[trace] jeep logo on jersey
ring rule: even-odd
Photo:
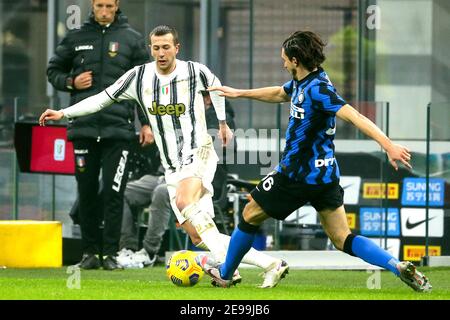
[[[336,159],[333,157],[334,158],[319,159],[315,160],[315,167],[317,168],[325,166],[326,167],[334,164],[334,163]]]
[[[157,105],[155,101],[153,101],[152,106],[154,108],[148,108],[149,113],[153,115],[158,115],[162,116],[163,115],[174,115],[177,117],[185,113],[186,109],[185,105],[182,103],[178,104],[158,105]]]
[[[304,119],[305,114],[304,116],[305,110],[303,108],[299,107],[298,107],[292,103],[291,104],[291,108],[290,115],[295,118],[300,119]]]
[[[75,49],[76,52],[84,50],[92,50],[94,49],[93,45],[78,45],[80,46],[76,46]]]

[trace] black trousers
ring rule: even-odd
[[[110,255],[116,255],[119,248],[124,196],[124,192],[128,176],[129,141],[105,139],[98,142],[94,139],[78,139],[73,141],[75,157],[75,176],[77,181],[79,197],[79,213],[83,253]],[[102,191],[99,195],[99,182],[100,170],[102,174]],[[103,222],[103,235],[100,227]]]

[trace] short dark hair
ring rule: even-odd
[[[149,37],[150,38],[153,36],[162,36],[168,34],[172,34],[174,42],[175,45],[179,43],[178,37],[178,33],[176,29],[170,26],[166,25],[160,25],[156,27],[150,32]]]
[[[115,0],[115,4],[117,4],[119,0]],[[93,3],[96,1],[94,0],[90,1]]]
[[[297,31],[292,34],[284,41],[282,46],[287,57],[291,60],[295,57],[299,63],[301,63],[308,71],[312,71],[319,66],[324,62],[326,58],[323,52],[323,49],[326,45],[318,35],[310,31]]]

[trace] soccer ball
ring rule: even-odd
[[[193,286],[198,283],[203,278],[204,272],[200,265],[196,262],[195,257],[197,256],[194,252],[187,250],[183,250],[174,253],[169,259],[166,266],[166,273],[168,277],[175,285],[184,287]]]

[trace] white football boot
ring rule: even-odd
[[[289,271],[289,267],[287,263],[283,260],[280,260],[275,263],[272,264],[266,271],[261,274],[263,276],[264,280],[261,286],[258,287],[262,288],[272,288],[276,286],[280,281],[282,279],[287,275]]]
[[[233,280],[222,279],[220,274],[219,265],[214,259],[205,254],[198,254],[195,259],[197,263],[201,266],[204,272],[212,278],[211,284],[218,287],[229,288],[233,284],[232,282]],[[241,280],[239,278],[239,283]]]
[[[420,292],[432,292],[432,286],[430,283],[428,278],[422,273],[418,271],[412,262],[406,261],[397,263],[397,268],[400,273],[399,278],[414,290]]]

